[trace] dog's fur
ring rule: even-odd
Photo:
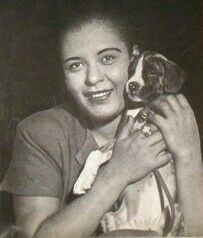
[[[164,235],[164,228],[167,222],[167,216],[170,208],[167,196],[163,191],[153,173],[149,173],[145,178],[138,182],[129,186],[123,191],[118,200],[119,209],[115,211],[111,211],[105,214],[101,221],[101,224],[104,232],[108,232],[125,229],[148,230],[152,230],[156,232],[160,235]],[[129,99],[134,102],[141,102],[145,104],[149,103],[150,100],[158,95],[169,93],[176,93],[181,87],[186,78],[186,74],[179,66],[158,53],[147,51],[133,61],[129,68],[129,74],[130,78],[126,85],[126,92]],[[90,189],[98,170],[99,166],[110,159],[112,151],[113,141],[100,151],[93,151],[89,156],[86,162],[84,169],[76,182],[74,186],[74,193],[79,194],[83,194],[86,190]],[[159,169],[159,171],[162,176],[174,202],[176,195],[175,172],[172,160],[170,163]],[[135,116],[135,129],[141,129],[145,128],[146,120],[140,120],[140,109],[127,110],[127,113],[134,116],[138,114],[137,119]],[[176,218],[171,235],[177,235],[176,230],[180,221],[180,212],[176,209]],[[162,190],[163,195],[161,198],[160,194]],[[176,208],[179,206],[176,203]]]
[[[129,74],[130,78],[126,86],[126,91],[130,100],[134,102],[138,102],[142,101],[143,102],[148,103],[151,98],[159,95],[168,93],[173,94],[177,92],[181,89],[183,83],[186,79],[186,73],[175,63],[166,59],[163,55],[150,51],[145,51],[137,60],[137,58],[132,62],[129,68]]]

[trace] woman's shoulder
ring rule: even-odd
[[[18,124],[17,129],[21,131],[25,131],[29,133],[40,134],[42,133],[53,134],[56,136],[62,133],[71,134],[69,133],[73,134],[75,130],[77,131],[81,130],[82,131],[85,129],[74,115],[70,113],[64,105],[60,105],[55,107],[37,112],[29,116],[23,120]]]

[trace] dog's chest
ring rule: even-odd
[[[160,181],[155,177],[154,173],[151,173],[141,180],[131,185],[130,185],[124,190],[119,198],[120,203],[121,202],[125,199],[130,207],[132,203],[136,204],[136,210],[134,206],[134,211],[136,215],[140,212],[143,214],[149,214],[149,217],[156,214],[157,215],[158,210],[160,213],[161,209],[161,203],[164,207],[168,206],[168,200],[162,188],[161,187]],[[167,187],[170,192],[172,198],[175,199],[176,189],[175,176],[175,172],[173,163],[172,161],[160,169],[159,170],[159,174],[160,173]],[[162,194],[163,196],[163,202],[162,199]]]
[[[163,234],[163,230],[166,223],[166,215],[167,207],[170,208],[168,198],[165,193],[162,187],[158,178],[153,174],[155,173],[151,173],[143,179],[139,181],[134,184],[130,185],[123,191],[118,200],[119,209],[114,212],[108,212],[103,218],[101,223],[105,232],[109,231],[121,229],[153,230],[158,232],[161,236]],[[175,171],[173,161],[172,161],[166,165],[158,170],[161,175],[166,186],[174,202],[175,200],[176,192]],[[144,128],[146,121],[144,120],[140,122],[138,121],[139,116],[135,119],[134,130],[140,130]],[[125,113],[134,117],[135,118],[143,108],[139,108],[137,109],[129,110]]]
[[[108,212],[103,218],[101,223],[105,232],[120,229],[129,229],[148,230],[152,230],[157,231],[161,236],[166,222],[166,208],[169,207],[169,203],[167,197],[153,173],[151,173],[140,181],[128,186],[123,192],[119,198],[119,210],[112,212]],[[175,177],[175,173],[173,163],[173,161],[165,166],[158,170],[170,192],[171,196],[175,201],[176,190]]]

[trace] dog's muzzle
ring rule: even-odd
[[[137,95],[137,93],[139,89],[139,84],[137,82],[131,81],[130,83],[129,81],[128,88],[129,92],[131,96],[133,96]]]
[[[129,81],[128,87],[128,91],[131,97],[137,96],[138,97],[144,100],[150,98],[153,94],[157,93],[156,92],[155,88],[151,85],[141,86],[136,82],[135,81],[131,81],[130,83]]]

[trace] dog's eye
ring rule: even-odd
[[[149,71],[148,73],[147,71],[147,76],[150,77],[157,77],[158,75],[159,74],[155,71]]]

